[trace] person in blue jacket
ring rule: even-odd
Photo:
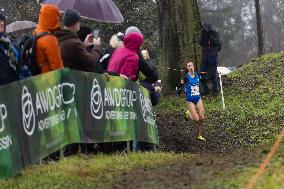
[[[181,81],[181,84],[183,84],[185,89],[186,101],[188,106],[188,110],[185,113],[185,117],[188,121],[188,118],[198,123],[198,127],[197,132],[198,133],[197,138],[198,140],[205,141],[205,139],[202,135],[204,131],[204,125],[205,113],[204,108],[200,94],[199,89],[199,83],[200,81],[199,76],[195,71],[194,65],[193,62],[189,62],[187,63],[186,64],[186,70],[188,71],[184,77]]]

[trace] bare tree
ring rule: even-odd
[[[273,3],[275,2],[272,0],[267,1],[270,2],[271,5],[276,12],[278,17],[281,22],[281,23],[284,28],[284,19],[282,17],[280,11],[281,13],[281,9],[274,4],[280,4],[280,2]]]
[[[259,0],[255,0],[256,17],[257,26],[257,30],[258,46],[258,55],[262,55],[264,52],[264,45],[263,34],[262,25],[261,18],[260,7]]]

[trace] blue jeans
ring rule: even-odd
[[[141,142],[133,140],[133,146],[132,144],[133,150],[133,152],[136,152],[141,150],[140,143]]]
[[[218,54],[216,53],[209,54],[205,53],[202,54],[202,59],[201,72],[207,72],[208,74],[203,74],[202,73],[201,78],[203,82],[203,91],[204,93],[208,93],[208,80],[210,80],[212,85],[212,88],[213,92],[218,90],[217,89],[218,82],[217,79],[217,72],[218,58]],[[208,76],[209,75],[209,78]]]

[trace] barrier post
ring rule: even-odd
[[[225,105],[224,98],[224,94],[222,84],[222,78],[221,80],[222,74],[219,73],[220,84],[221,94],[222,102],[223,110],[225,110]]]
[[[64,148],[60,148],[60,159],[64,158]]]
[[[153,150],[155,153],[157,149],[157,145],[155,144],[153,144]]]
[[[127,153],[130,153],[131,152],[130,147],[130,141],[127,141]]]

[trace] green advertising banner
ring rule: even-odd
[[[22,170],[24,166],[22,161],[21,150],[20,144],[21,142],[17,126],[18,122],[19,116],[15,110],[21,108],[19,103],[17,109],[16,106],[16,102],[14,102],[15,97],[13,92],[17,89],[17,85],[15,83],[7,87],[0,87],[0,120],[1,118],[0,125],[0,178],[5,178],[13,176],[18,172]]]
[[[69,144],[76,143],[94,143],[124,141],[128,141],[135,140],[158,144],[158,136],[154,113],[147,89],[144,88],[129,80],[120,77],[82,72],[66,69],[45,74],[0,87],[0,116],[1,120],[0,127],[0,178],[7,178],[15,175],[27,166],[36,163],[41,159]]]

